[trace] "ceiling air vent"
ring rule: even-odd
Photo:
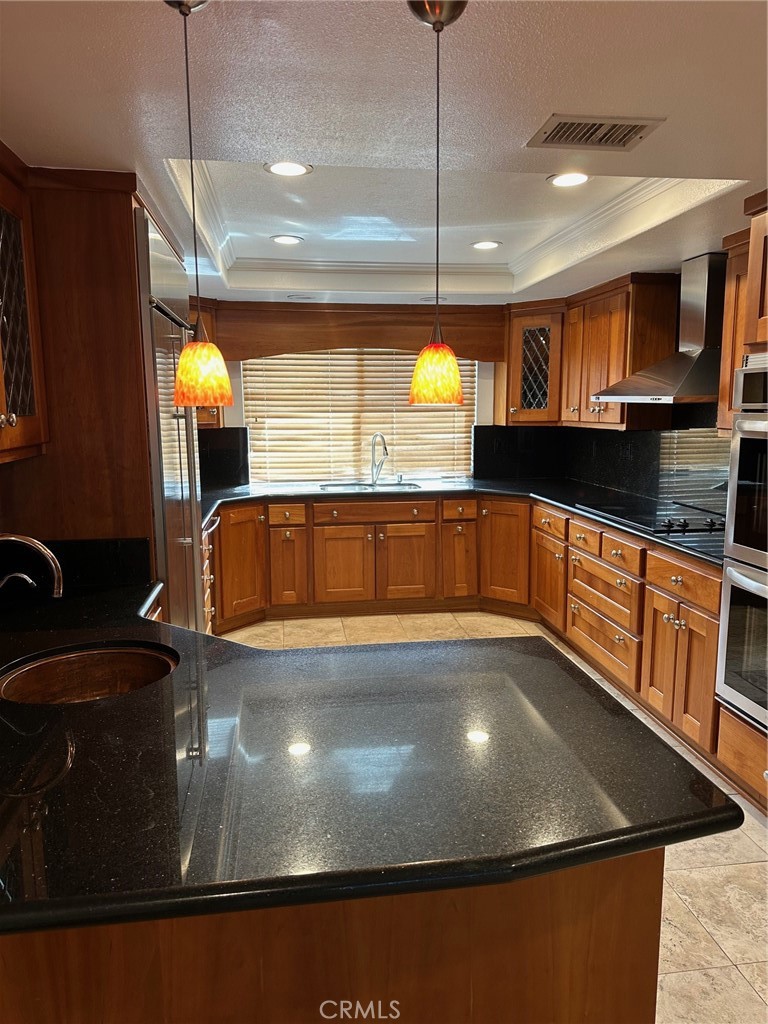
[[[543,148],[619,150],[624,151],[632,149],[658,126],[666,118],[611,117],[553,114],[528,143],[528,147]]]

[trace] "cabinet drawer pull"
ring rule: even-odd
[[[574,603],[573,602],[570,606],[572,612],[574,613],[578,613],[579,609],[579,608],[578,604]]]
[[[612,549],[610,553],[613,558],[623,558],[622,548],[617,549]]]
[[[555,556],[554,556],[556,560],[561,561],[563,560],[564,556],[562,553],[555,553]]]
[[[373,535],[369,533],[368,535],[367,533],[367,539],[368,541],[372,541],[373,539]]]
[[[547,526],[551,524],[551,519],[549,518],[542,518],[541,521],[541,525],[543,526]]]
[[[568,411],[571,413],[578,413],[578,406],[570,406]]]
[[[0,429],[2,429],[6,427],[7,423],[7,418],[4,414],[0,414]]]
[[[290,511],[284,511],[284,518],[287,520],[289,520],[291,515]]]
[[[286,539],[290,539],[291,537],[291,532],[290,530],[286,530],[284,535]]]
[[[260,515],[256,518],[258,518],[258,522],[262,523],[266,521],[266,516],[264,515]]]
[[[489,512],[489,510],[487,509],[482,509],[481,511],[481,515],[484,516],[488,516]]]
[[[616,580],[616,586],[620,588],[624,587],[625,589],[628,585],[628,581],[624,578],[620,578]]]
[[[385,540],[385,534],[382,532],[378,534],[378,539],[381,541]]]
[[[419,509],[415,508],[413,508],[412,511],[413,516],[418,516],[419,512]]]
[[[680,575],[670,577],[670,581],[672,585],[683,585],[683,577]]]
[[[459,514],[463,514],[465,510],[464,507],[465,506],[457,506],[457,513]]]
[[[620,644],[625,642],[625,638],[623,636],[616,634],[613,639],[615,643]]]
[[[682,619],[677,621],[675,625],[677,629],[683,630],[687,630],[687,623],[685,619]]]
[[[463,534],[464,530],[463,526],[459,524],[456,528],[456,533],[459,534]]]
[[[518,411],[518,407],[510,407],[510,414],[516,414]]]
[[[338,511],[334,509],[335,510],[332,510],[331,514],[333,518],[338,518]]]
[[[580,564],[580,557],[577,555],[571,555],[571,560],[573,564]]]
[[[582,542],[586,539],[586,535],[582,533],[578,533],[574,536],[576,540]]]

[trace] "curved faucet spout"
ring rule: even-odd
[[[389,454],[385,438],[381,432],[377,432],[372,435],[371,442],[371,480],[372,486],[375,486],[379,477],[383,465]],[[376,459],[376,446],[379,439],[381,440],[383,448],[383,456],[378,462]]]
[[[52,597],[58,598],[62,597],[63,582],[61,565],[56,557],[48,547],[37,539],[27,536],[8,533],[0,533],[0,542],[4,541],[18,543],[28,547],[42,555],[50,565],[53,573],[53,586]],[[33,581],[24,574],[17,574],[10,575],[20,575],[34,585]],[[4,584],[10,577],[7,577],[3,580]]]

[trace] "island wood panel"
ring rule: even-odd
[[[377,524],[376,565],[376,595],[378,599],[393,600],[407,598],[434,598],[436,594],[436,564],[437,558],[436,527],[434,523]]]
[[[483,597],[520,604],[527,604],[529,591],[529,558],[531,509],[530,504],[502,499],[481,499],[480,538],[480,591]]]
[[[230,506],[220,508],[221,521],[215,539],[219,580],[217,616],[217,625],[221,626],[223,620],[231,619],[267,607],[266,564],[267,530],[264,504]]]
[[[435,311],[422,305],[399,305],[235,302],[219,301],[215,307],[215,328],[219,346],[226,360],[241,360],[292,352],[358,347],[408,350],[417,353],[428,343]],[[505,306],[441,306],[440,317],[445,340],[460,357],[492,362],[504,359]]]
[[[350,1000],[390,1015],[393,1003],[402,1024],[500,1024],[506,1022],[561,1024],[651,1024],[655,1014],[664,853],[659,848],[501,884],[266,909],[0,936],[0,1019],[19,1024],[235,1024],[313,1024],[340,1008],[324,1001]]]
[[[131,195],[127,192],[36,188],[29,191],[35,247],[35,264],[48,409],[49,443],[45,456],[0,466],[0,528],[52,539],[88,539],[153,536],[147,417],[138,294],[137,258]]]
[[[301,526],[285,528],[271,527],[270,532],[270,565],[271,587],[270,596],[272,605],[304,605],[308,599],[308,545],[307,528]]]
[[[458,597],[475,597],[478,593],[478,550],[477,525],[475,521],[459,523],[443,523],[442,528],[442,548],[443,596],[447,598]]]
[[[717,619],[680,604],[678,615],[681,626],[678,635],[674,682],[673,722],[684,734],[711,753],[714,747],[715,701],[715,685],[719,623]]]
[[[375,598],[376,551],[374,539],[375,526],[371,524],[341,526],[315,526],[313,531],[314,596],[315,602],[350,602],[371,600]]]

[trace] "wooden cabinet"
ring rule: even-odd
[[[544,619],[562,633],[566,627],[567,567],[566,558],[567,548],[564,543],[534,528],[531,532],[531,603]]]
[[[743,781],[760,795],[764,804],[768,796],[768,741],[763,733],[721,706],[719,710],[719,725],[717,747],[717,757],[730,772]]]
[[[480,592],[482,596],[500,601],[524,604],[528,602],[529,584],[530,504],[506,499],[482,499],[481,504],[480,533]]]
[[[267,533],[265,504],[260,503],[222,507],[220,524],[214,538],[217,570],[216,577],[216,633],[220,632],[239,624],[236,620],[250,618],[267,607],[267,576],[266,563]]]
[[[466,522],[444,522],[441,530],[443,582],[443,596],[447,598],[476,596],[478,592],[478,538],[476,520]]]
[[[560,415],[560,374],[562,327],[562,313],[545,311],[509,316],[505,348],[505,361],[496,367],[497,378],[495,382],[495,422],[501,424],[558,422]]]
[[[436,594],[436,525],[432,523],[396,523],[377,526],[376,567],[376,595],[378,599],[389,600],[416,598],[434,598]]]
[[[375,524],[338,526],[316,526],[313,531],[314,571],[314,599],[318,602],[354,602],[374,599],[376,592],[375,577],[376,565]]]
[[[695,742],[707,750],[713,750],[715,704],[714,695],[717,654],[718,620],[674,599],[649,585],[646,589],[644,644],[641,684],[641,696],[652,706]]]
[[[594,402],[591,396],[632,373],[672,354],[676,349],[677,335],[679,277],[671,274],[631,274],[569,298],[565,317],[566,327],[563,368],[563,400],[561,406],[561,421],[565,423],[609,427],[616,429],[664,427],[669,413],[652,406],[627,406],[624,402]]]
[[[0,463],[40,454],[42,445],[47,439],[47,423],[43,382],[42,359],[28,202],[19,189],[0,175],[0,386]],[[72,402],[87,401],[87,395],[72,395]]]
[[[637,691],[639,683],[641,640],[586,604],[568,597],[566,635],[571,644],[610,676],[632,691]]]
[[[583,602],[621,627],[639,635],[642,623],[643,581],[585,554],[571,552],[569,560],[569,591],[579,602]]]
[[[768,211],[766,207],[767,193],[763,192],[745,201],[745,213],[751,216],[746,304],[745,317],[745,344],[768,345]]]
[[[745,350],[746,306],[749,246],[749,229],[723,239],[723,246],[728,252],[726,272],[721,361],[718,404],[717,427],[722,430],[732,429],[734,370],[741,366]]]
[[[308,599],[308,545],[307,528],[303,526],[294,527],[270,527],[270,604],[274,606],[305,604]]]

